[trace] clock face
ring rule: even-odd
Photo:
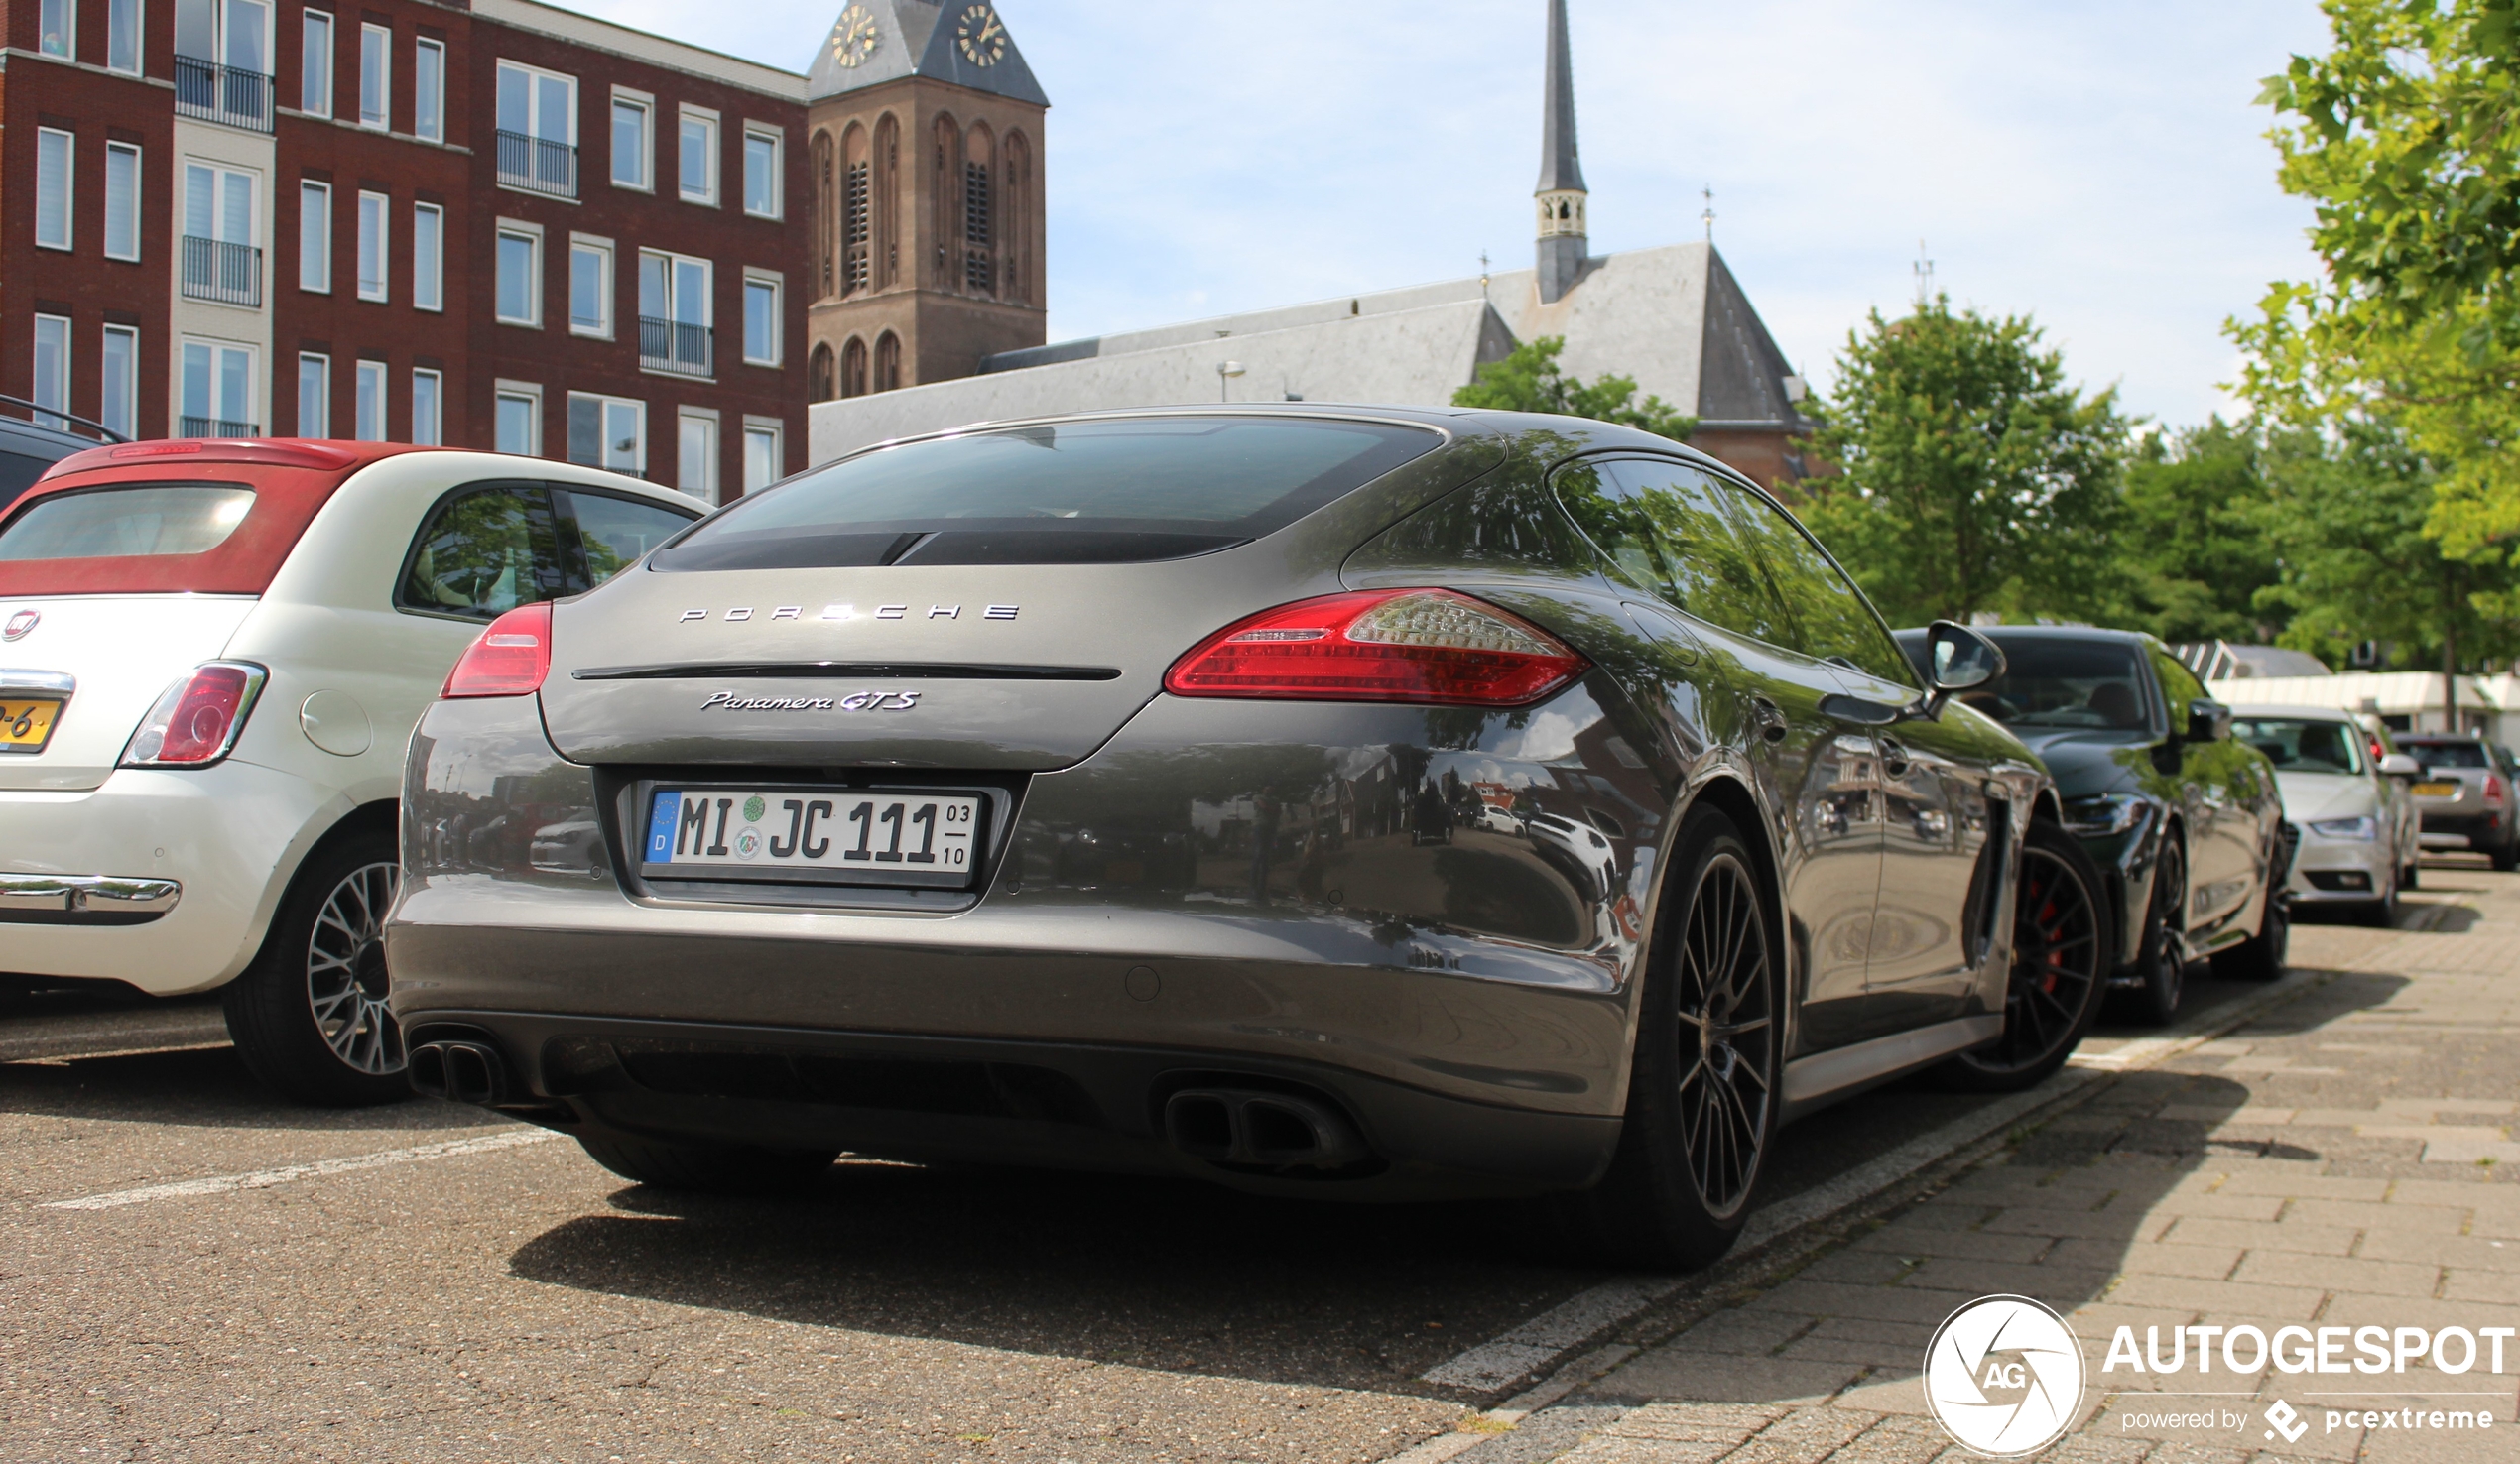
[[[957,33],[957,43],[963,56],[975,65],[988,66],[1002,59],[1006,48],[1006,31],[991,7],[984,3],[974,3],[961,13]]]
[[[844,10],[839,18],[833,43],[833,57],[842,66],[855,67],[870,58],[877,48],[879,37],[875,17],[865,5],[852,3]]]

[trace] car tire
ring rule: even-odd
[[[2499,848],[2488,851],[2491,868],[2498,872],[2510,872],[2520,867],[2520,839],[2515,839]]]
[[[394,831],[370,827],[327,838],[309,855],[292,881],[255,962],[221,992],[226,1024],[238,1055],[260,1081],[299,1103],[332,1107],[368,1106],[410,1097],[401,1029],[384,1004],[390,985],[383,958],[382,925],[401,881]]]
[[[1659,1271],[1692,1271],[1711,1264],[1729,1248],[1749,1215],[1780,1108],[1782,983],[1771,897],[1751,852],[1728,817],[1702,804],[1691,810],[1676,842],[1681,854],[1657,926],[1644,992],[1622,1133],[1608,1172],[1592,1189],[1561,1198],[1562,1214],[1579,1247],[1613,1264]]]
[[[2175,835],[2166,835],[2158,859],[2137,962],[2141,985],[2132,995],[2139,1019],[2147,1025],[2166,1026],[2175,1020],[2183,995],[2185,971],[2185,942],[2174,936],[2170,922],[2174,915],[2184,915],[2187,899],[2187,870],[2184,848]]]
[[[2380,898],[2363,904],[2355,914],[2360,923],[2379,928],[2391,928],[2396,924],[2400,906],[2400,888],[2394,880]]]
[[[2211,959],[2217,974],[2244,980],[2270,982],[2281,978],[2288,968],[2288,952],[2291,921],[2290,900],[2279,890],[2269,894],[2258,930],[2241,944],[2216,953]]]
[[[2400,885],[2401,891],[2420,889],[2420,872],[2421,868],[2420,859],[2416,862],[2407,864],[2400,872]]]
[[[1935,1083],[1950,1090],[1984,1092],[2016,1091],[2036,1086],[2064,1065],[2096,1017],[2107,972],[2115,965],[2108,902],[2100,873],[2079,840],[2049,820],[2035,819],[2024,842],[2015,895],[2015,913],[2003,1038],[1955,1057],[1932,1070]]]
[[[829,1168],[836,1157],[836,1151],[786,1151],[737,1146],[684,1145],[614,1135],[579,1137],[580,1145],[589,1158],[617,1176],[661,1189],[729,1194],[772,1194],[799,1191]]]

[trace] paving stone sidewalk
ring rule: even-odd
[[[2506,1348],[2499,1377],[2484,1354],[2462,1375],[2411,1361],[2402,1374],[2231,1372],[2218,1350],[2210,1374],[2102,1370],[2116,1328],[2171,1350],[2177,1326],[2520,1328],[2520,879],[2479,868],[2427,870],[2427,894],[2400,931],[2303,925],[2295,935],[2295,968],[2319,972],[2306,993],[2179,1058],[2126,1074],[1929,1199],[1892,1215],[1783,1281],[1646,1351],[1567,1402],[1594,1412],[1564,1464],[1863,1464],[1968,1458],[1928,1415],[1919,1370],[1936,1325],[1966,1301],[2002,1291],[2035,1297],[2064,1314],[2083,1344],[2088,1382],[2075,1428],[2041,1457],[2057,1461],[2520,1458],[2520,1338]],[[2280,1437],[2264,1414],[2282,1398],[2308,1426],[2294,1439]],[[2431,1428],[2432,1412],[2486,1411],[2483,1429]]]

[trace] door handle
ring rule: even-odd
[[[1789,732],[1788,722],[1781,710],[1773,701],[1763,696],[1753,696],[1750,705],[1751,721],[1762,740],[1772,744],[1783,741]]]
[[[1884,737],[1878,739],[1883,770],[1892,777],[1903,777],[1910,767],[1910,759],[1907,750],[1896,739]]]

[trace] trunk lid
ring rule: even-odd
[[[50,740],[39,753],[0,753],[0,790],[87,791],[102,785],[149,708],[170,685],[204,661],[217,660],[234,632],[258,602],[252,596],[166,594],[55,596],[0,599],[0,626],[13,629],[34,618],[15,639],[0,641],[0,705],[16,716],[33,696],[63,698]],[[67,692],[58,689],[63,676],[73,683]]]

